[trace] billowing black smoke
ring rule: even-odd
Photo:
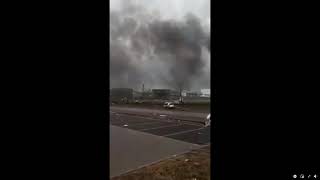
[[[129,87],[139,90],[143,82],[148,88],[157,88],[188,89],[195,85],[194,81],[203,82],[198,88],[210,87],[208,73],[202,72],[208,60],[203,57],[203,51],[210,53],[210,35],[204,31],[199,18],[191,14],[187,14],[183,21],[171,20],[164,20],[154,15],[150,14],[141,7],[133,4],[129,4],[121,11],[114,11],[110,13],[110,87]],[[204,79],[206,81],[199,81]]]

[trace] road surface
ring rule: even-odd
[[[155,109],[137,108],[117,107],[112,107],[111,105],[110,110],[112,112],[125,113],[129,114],[133,114],[146,116],[159,117],[160,115],[164,115],[168,116],[173,119],[178,119],[188,121],[192,121],[202,123],[204,122],[208,114],[206,113],[187,112],[185,111],[175,111]]]
[[[162,116],[158,118],[155,118],[151,116],[139,116],[116,112],[110,112],[110,176],[113,177],[141,167],[170,157],[173,155],[180,154],[210,144],[210,135],[211,127],[203,127],[203,124],[186,122],[171,119],[166,116]]]

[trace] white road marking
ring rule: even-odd
[[[166,125],[168,126],[163,126],[151,128],[141,129],[138,131],[144,131],[158,129],[171,127],[184,125],[182,124],[176,124],[174,125],[168,125],[170,126]]]
[[[121,114],[116,114],[121,117],[122,116],[133,117],[131,116],[138,118],[150,120],[162,122],[170,122],[175,121],[180,123],[192,125],[197,126],[203,126],[202,124],[200,125],[200,123],[191,123],[186,120],[182,120],[171,117],[168,116],[170,115],[165,115],[168,119],[159,118],[159,119],[155,117],[144,117],[141,115],[133,115],[125,114],[119,113]]]
[[[132,126],[139,125],[145,125],[158,123],[160,122],[143,122],[141,123],[136,123],[132,124]],[[130,122],[129,121],[129,123],[130,123]]]
[[[131,125],[131,127],[137,125],[145,125],[158,123],[160,122],[145,122],[135,123],[131,124],[130,122],[126,122],[125,126],[126,124],[127,126]],[[111,124],[114,125],[116,124],[112,124],[112,122],[111,121]]]
[[[175,135],[182,134],[195,131],[200,130],[205,128],[202,127],[200,128],[194,129],[183,131],[178,132],[170,134],[164,135],[162,136],[167,137]]]
[[[145,119],[150,120],[163,122],[163,120],[152,118],[137,116],[133,116],[134,117],[137,118]],[[122,114],[120,115],[119,113],[119,116],[124,116],[131,117],[133,117],[131,116],[132,115],[126,115]]]

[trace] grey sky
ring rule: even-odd
[[[190,90],[197,90],[210,87],[210,51],[208,46],[210,42],[210,0],[110,0],[110,45],[111,49],[110,78],[110,87],[130,87],[138,90],[144,82],[146,88],[176,88],[181,85]],[[194,16],[189,16],[191,12]],[[178,82],[183,84],[177,85]]]
[[[110,0],[110,9],[111,11],[116,10],[120,10],[123,6],[124,3],[128,3],[130,1],[137,4],[142,5],[150,12],[154,12],[158,11],[159,15],[160,13],[161,18],[168,19],[182,19],[184,15],[185,15],[190,12],[194,14],[201,19],[203,24],[207,27],[205,28],[210,28],[210,0]]]

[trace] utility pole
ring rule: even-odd
[[[142,99],[144,96],[144,82],[142,85]]]
[[[182,87],[179,87],[179,92],[180,100],[179,98],[180,103],[183,103],[182,94]]]

